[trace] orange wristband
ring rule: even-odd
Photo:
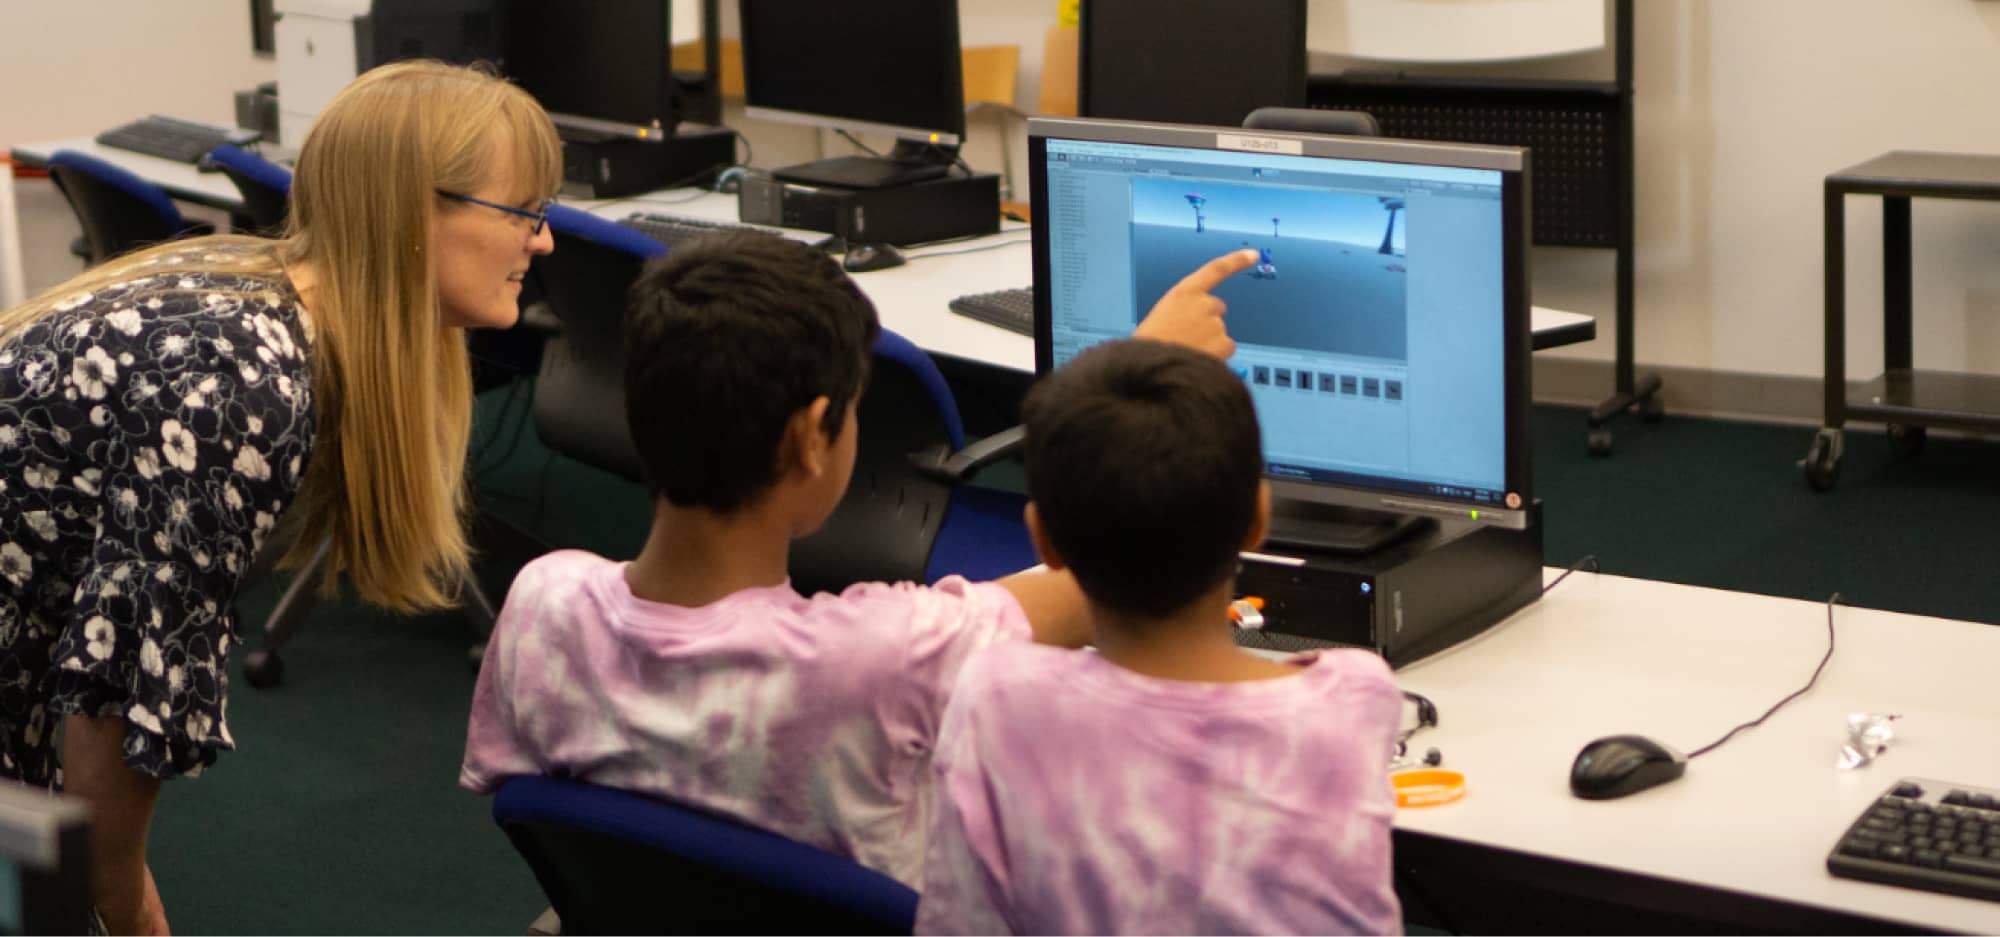
[[[1440,769],[1418,769],[1398,772],[1390,775],[1398,807],[1421,807],[1453,803],[1465,795],[1465,778],[1460,772]]]

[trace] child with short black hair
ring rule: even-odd
[[[1041,571],[981,584],[950,576],[933,586],[869,583],[806,598],[790,588],[787,565],[790,542],[819,528],[840,500],[856,461],[856,402],[867,382],[871,344],[879,329],[874,308],[833,260],[802,244],[760,234],[713,237],[651,262],[631,290],[625,331],[627,419],[655,496],[653,526],[640,556],[626,564],[575,550],[539,557],[518,574],[501,613],[475,691],[461,785],[490,792],[511,774],[558,774],[696,805],[840,854],[916,887],[934,799],[929,760],[946,700],[966,659],[993,644],[1034,640],[1072,647],[1083,643],[1082,596],[1069,574]],[[1221,304],[1206,289],[1248,262],[1232,254],[1168,295],[1142,330],[1226,353]]]
[[[1235,648],[1226,617],[1240,550],[1257,547],[1269,526],[1269,494],[1255,412],[1242,380],[1215,359],[1162,343],[1118,340],[1085,351],[1034,388],[1025,409],[1030,531],[1047,566],[1073,572],[1087,599],[1095,653],[1023,646],[995,647],[967,665],[947,710],[935,763],[941,792],[917,923],[919,933],[1376,933],[1400,930],[1400,909],[1391,884],[1389,836],[1394,805],[1386,773],[1402,701],[1381,658],[1365,650],[1327,651],[1310,660],[1272,661]]]

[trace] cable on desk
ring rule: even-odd
[[[950,250],[930,251],[919,253],[911,253],[906,255],[908,260],[913,261],[934,257],[973,253],[1031,242],[1032,237],[1021,237],[998,242]],[[986,237],[990,235],[979,235],[975,237]]]
[[[881,153],[866,144],[847,130],[835,128],[835,133],[870,156],[879,159],[884,158]]]
[[[747,169],[754,163],[754,149],[749,138],[739,130],[730,130],[743,147],[744,155],[738,165]]]
[[[1714,742],[1690,752],[1687,757],[1692,759],[1717,748],[1742,731],[1762,724],[1779,709],[1812,689],[1833,655],[1835,648],[1835,633],[1833,617],[1833,605],[1843,602],[1841,594],[1836,592],[1826,602],[1826,613],[1828,644],[1826,651],[1807,684],[1779,701],[1753,721],[1739,725]]]
[[[1577,571],[1587,564],[1592,572],[1599,572],[1599,559],[1594,553],[1581,558],[1576,561],[1553,581],[1544,586],[1541,591],[1541,595],[1546,595],[1562,582],[1572,573]]]

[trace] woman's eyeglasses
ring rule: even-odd
[[[530,236],[539,236],[547,224],[549,208],[555,203],[553,199],[544,200],[536,211],[519,208],[497,203],[458,193],[437,189],[436,194],[445,198],[491,208],[512,215],[531,220],[533,224]]]

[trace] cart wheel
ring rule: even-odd
[[[279,685],[282,681],[284,669],[284,662],[277,652],[260,649],[249,653],[245,659],[244,670],[247,679],[251,686],[260,689],[267,689]]]
[[[1815,436],[1805,456],[1799,463],[1808,484],[1815,491],[1824,492],[1832,489],[1838,478],[1843,440],[1840,429],[1822,429]]]
[[[1665,403],[1659,393],[1656,392],[1645,397],[1640,401],[1638,409],[1641,420],[1647,423],[1657,423],[1664,419],[1666,412]]]
[[[1887,436],[1893,452],[1902,457],[1914,456],[1923,449],[1927,436],[1926,427],[1892,423],[1887,425]]]
[[[1587,449],[1590,455],[1596,457],[1607,457],[1613,452],[1613,437],[1611,432],[1608,428],[1598,427],[1589,429],[1587,436]]]

